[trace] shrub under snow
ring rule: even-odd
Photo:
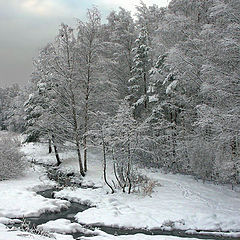
[[[20,148],[20,141],[15,137],[8,133],[0,133],[0,181],[15,178],[22,174],[24,169],[26,165],[26,163],[23,159],[23,155],[20,151],[19,146]]]

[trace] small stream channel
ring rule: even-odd
[[[193,234],[189,234],[182,230],[176,230],[168,231],[160,229],[151,230],[139,229],[130,229],[113,227],[103,226],[96,226],[92,225],[90,226],[84,226],[84,227],[93,231],[96,227],[101,230],[109,234],[114,235],[130,235],[138,233],[142,233],[148,235],[160,235],[173,236],[189,238],[207,239],[226,240],[230,239],[239,240],[240,238],[236,238],[223,236],[216,236],[209,234],[210,235]],[[74,217],[78,212],[82,212],[90,207],[88,206],[73,202],[71,202],[69,209],[64,209],[59,212],[47,212],[42,214],[38,217],[29,217],[25,218],[25,221],[29,222],[30,226],[36,226],[40,225],[49,221],[60,219],[67,219],[72,222],[76,222]],[[54,198],[54,192],[58,191],[58,188],[54,188],[43,191],[36,192],[40,195],[46,198]],[[57,180],[60,185],[63,185],[62,178],[58,176],[56,177],[53,171],[49,171],[48,175],[51,180]],[[90,236],[92,235],[87,235],[80,232],[70,234],[75,238],[73,239],[81,239],[82,236]],[[72,181],[64,181],[64,186],[68,185],[72,185]],[[19,226],[17,223],[15,226]]]

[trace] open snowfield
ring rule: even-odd
[[[48,211],[57,211],[69,205],[69,202],[61,199],[82,203],[92,207],[82,212],[77,213],[75,217],[79,224],[100,225],[124,227],[129,228],[143,228],[148,229],[161,228],[170,230],[174,228],[188,231],[201,230],[207,232],[208,230],[220,232],[223,231],[229,231],[228,235],[240,238],[240,193],[232,190],[229,186],[221,186],[194,180],[192,177],[179,175],[165,174],[158,170],[140,170],[153,180],[159,183],[155,188],[151,196],[144,196],[140,193],[127,194],[120,191],[114,194],[109,194],[109,190],[103,182],[101,156],[97,152],[89,153],[89,170],[81,185],[98,187],[96,189],[88,188],[66,188],[54,194],[57,199],[48,199],[36,194],[37,190],[44,189],[55,184],[48,180],[44,174],[42,167],[35,167],[35,170],[29,170],[24,177],[14,180],[4,181],[0,182],[0,220],[0,240],[21,240],[26,238],[20,236],[23,232],[10,231],[2,224],[7,224],[8,218],[15,218],[25,216],[37,216],[43,212]],[[38,162],[51,163],[55,163],[55,159],[54,154],[47,154],[47,145],[41,144],[26,144],[21,148],[30,161],[33,159]],[[150,236],[142,234],[123,236],[114,236],[106,234],[100,234],[99,236],[91,237],[85,237],[80,239],[99,240],[133,240],[138,239],[144,240],[153,239],[166,240],[185,239],[185,238],[165,236]],[[70,233],[78,230],[82,226],[77,224],[73,224],[63,219],[58,221],[50,222],[44,224],[39,228],[53,232],[62,233]],[[60,152],[63,162],[60,168],[64,171],[78,171],[78,165],[77,161],[74,157],[76,153],[70,152],[70,154]],[[72,240],[72,236],[57,234],[56,238],[60,240]],[[111,173],[111,169],[108,169],[108,179],[114,179]],[[35,236],[31,239],[45,240],[45,237]],[[64,228],[64,232],[60,230]]]
[[[140,194],[124,194],[121,192],[114,194],[108,194],[109,190],[104,184],[102,176],[101,156],[96,154],[89,154],[89,170],[86,177],[84,178],[83,185],[101,187],[97,189],[79,189],[66,188],[55,194],[55,197],[62,198],[88,205],[93,207],[77,214],[76,217],[79,223],[85,224],[114,226],[134,228],[143,228],[152,229],[162,227],[166,229],[175,228],[186,230],[192,229],[203,230],[230,231],[240,232],[240,193],[233,190],[228,186],[215,185],[211,183],[204,183],[195,180],[189,176],[176,175],[163,173],[159,170],[143,170],[141,171],[153,180],[158,182],[161,186],[156,186],[151,196],[144,196]],[[54,156],[47,154],[47,147],[44,149],[42,145],[30,145],[24,146],[24,150],[30,157],[33,156],[37,161],[54,162]],[[78,172],[78,164],[72,152],[68,158],[65,152],[62,156],[65,160],[60,168]],[[109,169],[108,179],[114,179]]]
[[[83,185],[105,187],[96,189],[79,189],[66,188],[55,194],[55,197],[62,198],[96,207],[94,207],[81,212],[76,215],[78,222],[84,224],[114,226],[134,228],[146,228],[151,229],[163,227],[168,228],[173,227],[186,230],[192,229],[205,230],[230,231],[240,231],[240,193],[233,190],[228,186],[215,185],[211,183],[204,183],[195,180],[189,176],[176,175],[163,173],[159,170],[142,170],[145,174],[153,180],[158,182],[161,186],[156,186],[151,196],[144,196],[140,194],[124,194],[120,192],[113,194],[108,194],[108,189],[104,184],[102,176],[101,157],[98,153],[89,154],[89,170],[84,180]],[[43,149],[43,145],[26,145],[23,150],[31,157],[32,152],[39,155],[34,157],[38,162],[45,151],[44,161],[54,162],[54,156],[45,153],[47,148]],[[71,152],[71,157],[66,158],[66,152],[62,156],[65,160],[61,167],[63,169],[70,169],[78,172],[78,167],[77,160],[73,159],[74,153]],[[108,176],[110,180],[114,179],[110,170]]]
[[[160,181],[163,187],[157,187],[151,197],[147,196],[140,196],[136,194],[127,195],[122,193],[112,194],[106,194],[106,191],[102,189],[78,189],[74,190],[70,189],[65,189],[56,193],[56,197],[67,199],[94,206],[96,207],[91,208],[77,214],[76,217],[79,223],[86,224],[115,226],[135,228],[144,228],[151,229],[163,227],[167,228],[172,227],[185,230],[190,229],[209,230],[236,231],[240,231],[240,203],[239,194],[227,189],[209,184],[202,185],[200,182],[195,182],[190,178],[183,178],[182,176],[162,175],[156,173],[151,175]]]

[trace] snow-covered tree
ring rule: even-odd
[[[78,76],[81,83],[81,89],[84,93],[84,109],[82,114],[84,115],[84,134],[83,138],[84,156],[84,171],[87,172],[87,133],[89,129],[90,121],[90,112],[94,110],[94,100],[96,103],[96,95],[97,83],[99,83],[99,68],[100,68],[99,64],[103,47],[101,41],[100,35],[101,17],[99,12],[96,8],[92,8],[94,9],[88,10],[87,17],[87,22],[78,21],[77,46],[78,58],[77,60],[79,64]]]
[[[109,68],[108,74],[109,78],[116,84],[116,88],[120,99],[124,99],[128,94],[128,79],[130,79],[132,75],[133,59],[133,54],[132,50],[134,46],[136,37],[136,31],[133,19],[130,12],[122,8],[120,8],[118,12],[112,11],[108,17],[108,23],[105,29],[106,35],[108,35],[108,39],[106,39],[106,43],[107,49],[105,57],[106,62],[108,70]]]
[[[20,147],[20,143],[16,136],[14,136],[14,134],[3,132],[1,132],[0,137],[0,161],[1,165],[0,172],[0,181],[9,179],[13,179],[18,177],[24,174],[24,170],[26,169],[27,164],[22,153],[19,148]]]
[[[13,85],[4,89],[0,87],[0,126],[1,130],[7,130],[17,132],[21,132],[23,131],[25,126],[24,119],[24,111],[23,104],[26,99],[25,100],[26,97],[24,92],[17,84],[13,84]]]
[[[172,0],[167,8],[160,8],[155,5],[148,8],[143,2],[137,8],[136,21],[131,17],[131,13],[121,8],[118,12],[113,12],[109,15],[107,24],[101,24],[99,12],[95,9],[89,10],[87,23],[79,21],[77,31],[63,24],[55,41],[47,47],[38,60],[33,93],[30,99],[28,118],[43,128],[32,128],[42,132],[54,132],[56,141],[68,141],[73,143],[77,151],[82,176],[87,168],[87,143],[95,140],[88,135],[93,131],[102,132],[100,142],[104,142],[106,154],[113,154],[115,161],[125,160],[123,170],[115,168],[121,186],[125,183],[130,185],[128,165],[129,159],[143,163],[163,167],[171,171],[189,173],[201,178],[235,183],[239,182],[239,74],[239,13],[240,7],[237,0],[203,0]],[[84,151],[84,164],[82,164],[80,150],[82,142]],[[1,126],[7,119],[2,115]],[[40,95],[39,89],[44,89]]]
[[[129,97],[129,99],[133,106],[137,109],[138,107],[143,105],[145,109],[147,109],[148,97],[147,90],[148,92],[149,80],[149,71],[151,68],[151,60],[149,56],[150,46],[149,48],[147,37],[147,33],[145,29],[142,29],[140,33],[138,38],[136,40],[136,46],[133,50],[134,56],[134,65],[132,71],[132,78],[129,79],[130,86],[129,88],[131,93]]]

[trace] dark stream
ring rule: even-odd
[[[130,235],[134,234],[141,233],[149,235],[160,235],[173,236],[189,238],[208,239],[225,240],[229,239],[240,240],[240,238],[236,238],[223,236],[216,236],[209,234],[210,235],[192,234],[188,234],[182,230],[174,230],[168,231],[160,229],[151,230],[139,229],[130,229],[114,227],[89,225],[87,226],[82,226],[88,229],[93,230],[97,227],[99,229],[109,234],[114,235]],[[67,209],[63,209],[59,212],[47,212],[42,214],[38,217],[29,217],[25,218],[25,221],[28,221],[31,227],[35,227],[42,224],[52,220],[56,220],[61,218],[70,220],[72,222],[76,222],[74,217],[77,213],[85,210],[89,208],[89,206],[84,205],[77,203],[71,202],[71,206]],[[43,196],[47,198],[54,198],[54,192],[59,190],[56,188],[37,192],[38,194]],[[90,236],[92,235],[87,235],[80,232],[70,234],[76,239],[81,239],[81,236]],[[57,177],[57,179],[50,171],[49,178],[56,180],[62,185],[61,178]],[[64,185],[71,185],[70,180],[68,184],[64,183]],[[15,226],[19,226],[17,223]],[[78,186],[80,185],[78,182]]]

